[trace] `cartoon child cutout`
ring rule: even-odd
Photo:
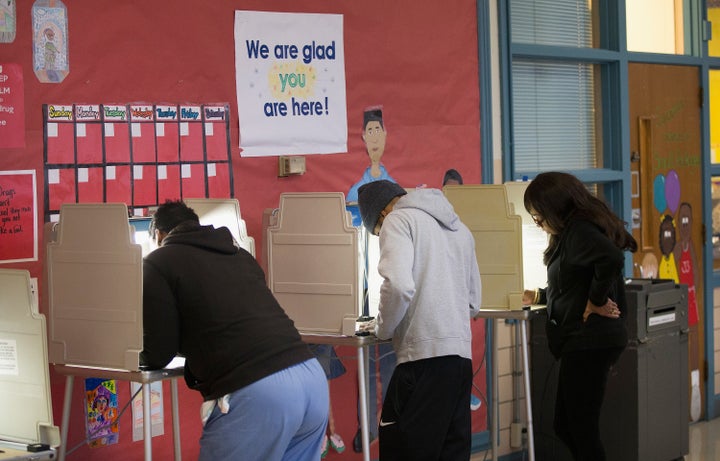
[[[659,263],[658,272],[659,279],[673,279],[675,283],[679,283],[679,279],[674,255],[673,251],[676,245],[676,231],[672,217],[669,215],[664,215],[660,225],[659,240],[659,244],[662,255]]]
[[[388,180],[396,183],[381,163],[381,159],[384,153],[387,136],[381,107],[373,107],[365,110],[363,114],[363,129],[362,136],[370,162],[359,181],[352,185],[347,194],[348,209],[351,213],[353,226],[362,227],[362,222],[357,205],[358,195],[358,189],[364,184],[379,180]],[[382,403],[388,384],[396,363],[396,357],[391,343],[383,343],[369,348],[370,363],[368,379],[370,383],[368,400],[369,402],[370,440],[377,439],[378,401]],[[353,450],[358,453],[362,452],[361,433],[358,420],[358,427],[353,440]],[[368,297],[366,293],[366,302],[363,308],[363,315],[369,315]],[[374,245],[377,245],[377,237],[368,235],[368,239],[375,239]],[[375,382],[379,381],[379,390]],[[377,376],[376,367],[379,371],[379,377]],[[360,415],[360,409],[358,405],[358,415]],[[366,272],[371,270],[366,266]],[[381,393],[379,400],[377,393]],[[365,245],[370,245],[368,240]]]
[[[365,144],[370,163],[360,180],[351,187],[346,198],[347,202],[357,202],[358,198],[358,191],[359,187],[367,183],[379,180],[387,180],[396,182],[388,173],[384,166],[381,163],[381,159],[384,153],[387,135],[383,120],[382,110],[379,108],[373,108],[365,111],[363,117],[363,129],[362,138]]]
[[[682,202],[678,209],[677,218],[679,235],[680,239],[674,250],[675,259],[679,276],[679,282],[688,286],[688,322],[689,332],[688,336],[689,354],[689,367],[691,371],[691,421],[696,421],[700,418],[702,399],[699,386],[699,358],[700,338],[698,330],[699,316],[697,305],[696,291],[697,281],[695,268],[697,263],[697,259],[691,239],[692,223],[692,209],[690,203]]]
[[[674,248],[674,255],[679,277],[679,283],[688,285],[688,325],[692,326],[697,324],[699,320],[696,297],[696,280],[695,270],[697,258],[691,240],[692,218],[692,213],[691,204],[684,202],[679,206],[677,218],[680,241]]]

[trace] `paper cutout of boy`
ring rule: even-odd
[[[382,112],[382,108],[372,108],[365,110],[363,116],[363,130],[362,137],[365,144],[370,163],[360,180],[351,187],[346,197],[346,201],[352,203],[356,203],[358,199],[358,190],[360,186],[373,181],[382,180],[396,181],[390,176],[385,168],[381,163],[381,159],[384,153],[387,136],[387,132],[384,125]]]
[[[362,222],[357,205],[358,195],[358,189],[364,184],[379,180],[388,180],[396,183],[381,163],[381,159],[384,153],[387,136],[381,106],[374,106],[365,110],[363,114],[363,129],[362,136],[370,162],[359,181],[350,188],[346,196],[347,208],[351,213],[353,226],[358,227],[362,226]],[[385,392],[396,363],[396,357],[391,343],[385,343],[376,346],[370,347],[368,352],[370,363],[368,380],[370,384],[369,389],[369,429],[371,441],[377,438],[378,426],[378,401],[382,402]],[[358,453],[362,452],[361,433],[358,420],[358,428],[353,439],[353,450]],[[367,304],[363,309],[363,315],[369,315]],[[378,378],[376,371],[376,365],[379,370],[379,390],[376,382]],[[358,419],[360,414],[360,404],[358,400]],[[377,392],[381,392],[381,398],[377,398]]]

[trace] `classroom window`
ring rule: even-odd
[[[600,41],[599,32],[599,18],[597,0],[512,0],[510,5],[511,11],[511,21],[512,39],[514,43],[578,47],[583,48],[597,47]]]
[[[601,93],[597,83],[599,66],[595,64],[572,62],[529,61],[517,60],[512,63],[513,125],[513,149],[515,160],[515,171],[519,174],[545,170],[575,170],[601,167],[601,146],[600,107]]]
[[[690,55],[697,54],[697,36],[692,24],[690,11],[696,6],[692,0],[626,0],[626,10],[627,51],[684,55]]]

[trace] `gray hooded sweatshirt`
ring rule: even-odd
[[[471,319],[479,310],[481,299],[481,283],[475,252],[474,238],[468,228],[463,224],[442,192],[436,189],[419,189],[402,196],[384,220],[380,232],[380,256],[378,270],[384,280],[381,287],[379,309],[375,333],[379,339],[392,339],[398,363],[451,355],[472,359]]]

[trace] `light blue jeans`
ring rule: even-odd
[[[217,405],[205,425],[200,442],[200,461],[234,461],[238,460],[253,461],[308,461],[320,459],[322,439],[325,433],[328,419],[329,400],[326,376],[319,362],[314,358],[278,372],[232,393],[230,399],[229,411],[223,415]]]

